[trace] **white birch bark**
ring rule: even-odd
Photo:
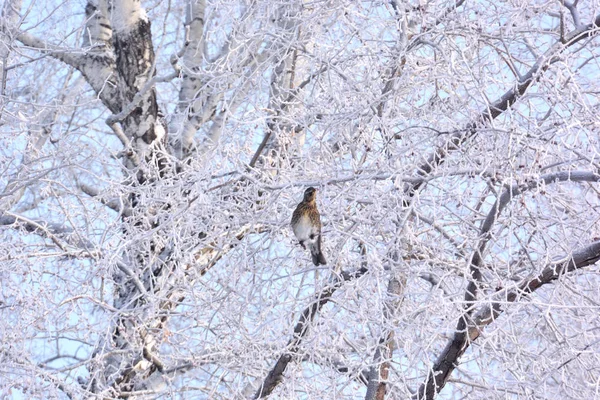
[[[314,66],[310,58],[313,44],[311,32],[303,31],[301,22],[303,9],[302,4],[279,6],[274,19],[281,36],[280,41],[272,43],[277,50],[274,54],[279,54],[271,74],[270,95],[268,108],[271,114],[267,126],[263,143],[251,163],[261,160],[261,165],[280,166],[282,162],[289,162],[293,155],[301,152],[305,142],[305,131],[304,126],[288,122],[294,119],[293,114],[301,110],[303,106],[304,89],[302,85],[308,80]],[[314,121],[302,121],[307,125]]]
[[[185,42],[183,54],[180,60],[182,69],[182,82],[179,94],[179,102],[175,117],[170,125],[171,139],[172,145],[178,158],[182,158],[189,155],[193,146],[194,136],[203,123],[207,122],[215,110],[217,99],[211,101],[206,90],[202,90],[205,83],[202,72],[206,58],[204,40],[204,24],[206,5],[205,0],[199,1],[190,1],[186,4],[185,27]]]
[[[0,49],[0,76],[2,80],[1,86],[2,102],[4,102],[4,97],[6,86],[8,60],[11,50],[11,45],[15,34],[19,28],[19,15],[22,5],[22,0],[6,0],[3,5],[1,15],[2,28],[0,31],[0,39],[4,45]],[[0,103],[0,107],[4,108],[4,104]]]
[[[5,105],[4,103],[7,77],[7,67],[11,50],[12,34],[18,30],[19,14],[22,4],[22,0],[13,0],[9,1],[5,1],[3,5],[1,17],[2,27],[0,31],[0,43],[4,43],[0,48],[0,76],[2,80],[0,91],[0,113],[3,112]],[[23,195],[25,188],[17,189],[18,181],[14,177],[8,181],[0,199],[0,211],[9,210]],[[24,154],[21,161],[25,160],[26,154]],[[37,143],[42,143],[38,139]]]

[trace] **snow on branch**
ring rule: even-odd
[[[442,145],[436,148],[417,169],[417,175],[426,176],[432,173],[435,168],[443,164],[449,153],[457,149],[468,139],[477,134],[479,128],[496,118],[511,107],[528,89],[532,84],[540,79],[542,75],[551,65],[559,60],[561,55],[566,49],[582,40],[596,35],[600,32],[598,28],[600,24],[600,14],[598,14],[592,23],[580,27],[568,33],[563,40],[556,41],[516,83],[514,87],[506,92],[497,100],[490,104],[464,129],[456,132]],[[424,182],[405,185],[405,192],[409,198],[413,197],[418,190],[423,186]],[[408,204],[410,200],[404,201]]]
[[[492,238],[491,229],[507,205],[514,197],[527,191],[536,189],[546,185],[561,182],[600,182],[600,177],[598,173],[583,171],[562,171],[547,174],[525,183],[508,186],[491,208],[480,229],[480,239],[470,262],[470,271],[471,279],[465,292],[465,312],[459,319],[453,337],[437,360],[415,398],[419,399],[432,399],[443,388],[457,364],[458,358],[463,355],[470,344],[479,334],[472,336],[472,327],[477,328],[477,324],[473,325],[474,320],[485,321],[481,318],[482,310],[476,311],[476,299],[482,275],[480,269],[483,262],[483,254],[487,244]],[[512,302],[516,301],[520,294],[528,295],[544,284],[557,279],[561,274],[593,264],[600,259],[600,241],[594,244],[547,266],[539,276],[523,283],[513,292],[506,292],[506,299]],[[494,305],[499,309],[494,312],[501,313],[499,303]]]
[[[25,32],[20,32],[16,34],[17,40],[26,46],[39,51],[46,53],[55,58],[79,70],[84,64],[84,60],[85,56],[80,51],[73,49],[65,48],[48,43],[43,40]]]
[[[137,0],[118,0],[113,3],[114,9],[112,13],[112,19],[114,30],[118,33],[116,34],[122,33],[129,34],[137,25],[141,21],[147,22],[148,20],[145,11],[141,5],[141,1]]]
[[[421,387],[419,391],[413,398],[418,399],[433,399],[438,392],[443,388],[448,379],[450,374],[457,366],[458,359],[480,335],[483,328],[492,323],[504,312],[506,303],[513,303],[525,299],[538,289],[558,279],[565,274],[592,265],[600,261],[600,241],[596,241],[585,247],[579,249],[571,254],[546,265],[540,274],[524,281],[512,289],[507,288],[495,295],[496,301],[483,306],[474,313],[472,317],[464,315],[461,320],[469,323],[462,332],[457,331],[439,356],[433,369],[429,373],[426,381]]]
[[[293,338],[288,342],[287,349],[278,359],[274,367],[272,368],[255,394],[253,399],[264,398],[269,396],[280,382],[289,363],[298,356],[299,350],[304,338],[307,334],[311,324],[325,304],[331,300],[333,295],[346,282],[359,278],[369,271],[364,261],[358,271],[348,272],[342,271],[338,277],[328,286],[315,296],[314,301],[307,307],[303,311],[293,331]],[[365,257],[363,246],[363,257]]]
[[[58,248],[72,256],[93,256],[94,252],[91,250],[96,246],[87,240],[82,238],[72,229],[56,223],[50,223],[46,221],[36,220],[17,214],[7,211],[0,217],[0,226],[11,226],[24,228],[27,232],[34,233],[51,240]]]

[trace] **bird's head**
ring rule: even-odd
[[[307,202],[311,202],[315,201],[316,197],[316,190],[314,187],[310,187],[306,189],[304,193],[304,201]]]

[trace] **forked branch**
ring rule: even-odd
[[[254,399],[264,398],[271,394],[276,387],[280,382],[289,363],[297,356],[304,337],[308,332],[310,325],[324,305],[330,301],[333,295],[345,282],[359,278],[368,271],[367,267],[363,264],[360,269],[354,272],[342,272],[338,278],[332,283],[315,296],[315,300],[303,311],[298,322],[295,326],[292,339],[288,343],[287,349],[278,359],[275,365],[270,371],[260,387],[254,396]]]
[[[478,324],[472,321],[482,320],[482,310],[476,311],[474,308],[481,278],[480,268],[483,261],[483,253],[487,244],[492,238],[491,229],[503,211],[512,199],[526,191],[538,188],[542,186],[560,182],[600,182],[600,175],[594,172],[580,171],[564,171],[544,175],[538,179],[519,185],[510,185],[502,194],[492,207],[482,225],[480,232],[480,239],[475,251],[471,258],[470,274],[471,278],[465,293],[465,312],[459,319],[453,336],[429,373],[415,398],[420,399],[432,399],[444,387],[453,371],[457,367],[458,358],[462,356],[471,343],[479,334],[473,335],[473,328],[477,328]],[[506,294],[507,301],[515,301],[522,293],[529,294],[542,285],[558,278],[563,270],[567,272],[595,263],[600,257],[600,243],[598,243],[598,251],[594,252],[595,247],[588,248],[584,253],[578,252],[571,257],[551,264],[554,269],[551,275],[547,266],[540,276],[520,285],[515,291]],[[500,305],[496,304],[492,310],[497,313],[501,312]]]

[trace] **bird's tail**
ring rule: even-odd
[[[325,258],[321,250],[321,238],[320,235],[315,245],[310,247],[313,264],[316,266],[322,265],[326,265],[327,263]]]
[[[322,265],[326,265],[326,260],[322,252],[318,252],[316,255],[313,251],[313,253],[311,253],[312,257],[312,260],[315,266]]]

